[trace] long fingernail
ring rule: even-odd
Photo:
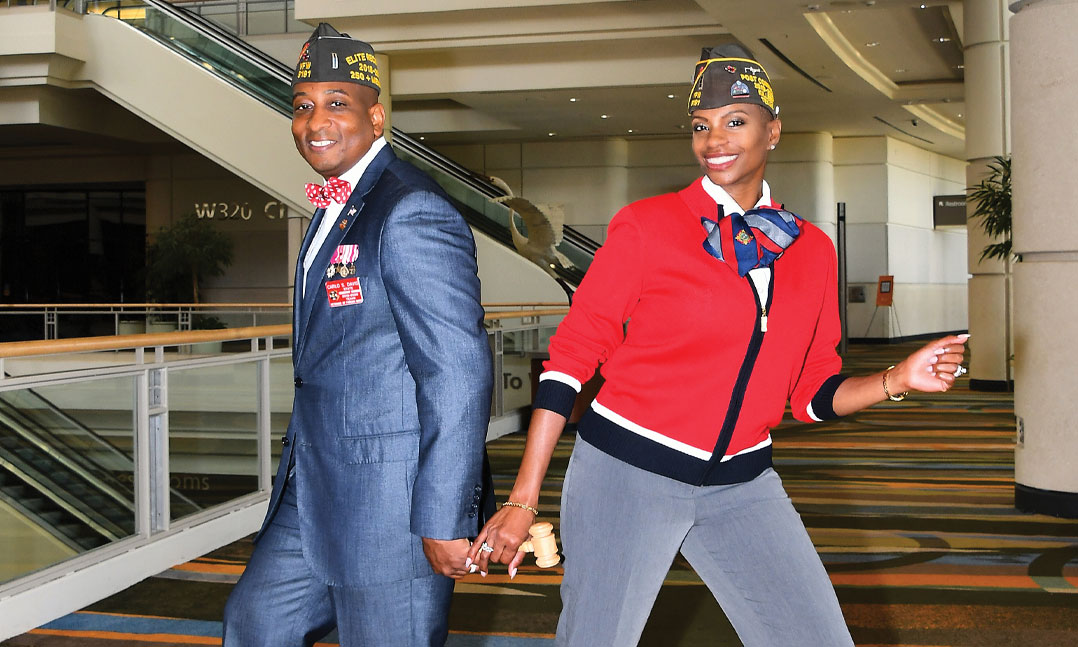
[[[472,560],[469,556],[466,560],[465,567],[468,568],[473,564]]]
[[[941,355],[946,353],[947,352],[946,348],[939,348],[935,350],[935,355]]]
[[[485,578],[486,576],[487,578],[487,572],[483,571],[480,571],[480,575]]]
[[[510,579],[513,579],[517,573],[518,568],[514,567],[509,569],[509,573]]]
[[[929,360],[929,364],[934,364],[939,360],[939,356],[938,352],[936,356],[932,356]]]
[[[960,338],[965,339],[969,339],[971,336],[971,334],[967,333],[965,334],[961,334],[957,336]]]
[[[934,371],[934,367],[930,366],[929,366],[925,368],[928,373],[933,373]]]

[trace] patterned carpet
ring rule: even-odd
[[[831,424],[807,425],[788,420],[774,432],[776,465],[829,571],[857,645],[921,647],[1061,647],[1078,645],[1078,521],[1018,513],[1013,507],[1013,402],[1011,394],[969,392],[963,381],[951,393],[940,396],[915,395],[901,403],[887,403]],[[3,643],[12,646],[219,645],[222,606],[250,551],[250,542],[241,541],[143,582],[90,608]],[[560,569],[541,570],[531,565],[510,582],[504,571],[469,578],[457,586],[451,617],[450,647],[526,647],[551,645],[559,607]],[[679,559],[668,576],[641,643],[648,646],[741,645],[716,603],[689,567]],[[541,516],[557,524],[561,482],[574,439],[570,435],[561,440],[540,501]],[[854,372],[874,370],[900,359],[917,345],[873,346],[851,346],[845,369]],[[499,491],[508,492],[523,446],[523,435],[513,435],[494,442],[489,448]]]

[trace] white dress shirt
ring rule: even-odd
[[[307,274],[310,268],[343,209],[344,205],[332,201],[326,209],[319,226],[303,259],[303,283],[300,295],[305,296]],[[370,148],[352,168],[340,175],[339,179],[347,181],[354,190],[370,163],[386,144],[384,137],[380,136],[372,144]]]

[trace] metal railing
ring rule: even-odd
[[[41,335],[26,339],[2,339],[4,332],[0,332],[0,341],[28,341],[32,339],[54,340],[64,338],[63,332],[74,330],[76,334],[67,333],[69,337],[140,334],[147,332],[183,331],[212,328],[254,327],[266,325],[281,325],[290,322],[292,303],[272,303],[222,302],[218,303],[72,303],[68,304],[52,303],[0,304],[0,331],[10,331],[14,328],[10,323],[13,319],[28,318],[40,323],[31,323],[23,328],[27,330],[40,329]],[[483,303],[484,308],[490,313],[542,307],[564,307],[564,303],[511,302],[507,303]],[[91,335],[78,333],[91,327],[100,328]]]
[[[130,534],[111,539],[101,547],[81,549],[71,546],[50,563],[27,564],[28,572],[0,585],[0,640],[21,633],[114,593],[146,577],[254,532],[264,515],[279,443],[270,440],[284,433],[292,402],[291,325],[6,343],[0,343],[0,395],[9,401],[31,402],[14,396],[34,392],[63,411],[63,416],[36,416],[56,439],[69,434],[66,421],[77,420],[133,456],[131,467],[112,468],[114,477],[131,484]],[[530,394],[525,373],[545,351],[548,340],[567,308],[494,303],[484,317],[497,370],[488,438],[521,429]],[[191,344],[224,341],[232,344],[228,352],[197,354],[181,352]],[[192,498],[202,509],[180,508],[177,489],[186,487],[181,496]]]
[[[28,317],[41,320],[42,339],[62,339],[61,321],[77,331],[84,331],[90,323],[96,323],[101,330],[92,331],[98,335],[111,334],[115,335],[134,334],[145,332],[198,329],[212,319],[214,327],[247,327],[288,323],[291,319],[291,303],[84,303],[59,304],[53,303],[28,303],[24,304],[0,304],[0,330],[12,329],[2,322]],[[87,336],[77,332],[75,336]]]

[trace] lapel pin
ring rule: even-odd
[[[356,212],[357,211],[355,206],[352,206],[348,212],[348,215],[351,216],[355,214]]]
[[[339,228],[343,231],[346,227],[348,223],[348,219],[342,219],[340,223],[339,224]]]

